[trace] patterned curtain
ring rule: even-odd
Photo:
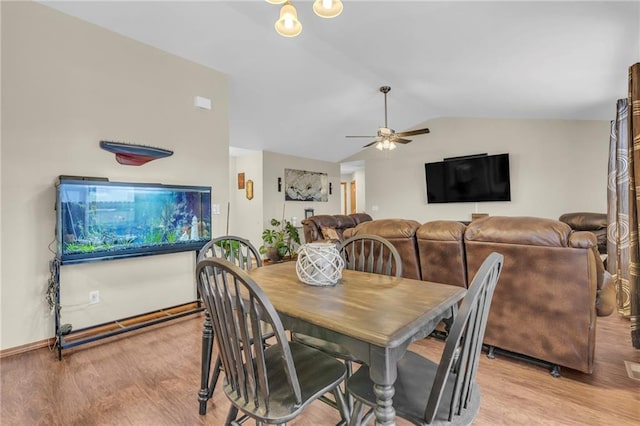
[[[629,213],[629,159],[628,118],[628,99],[617,100],[617,109],[616,120],[611,122],[608,174],[608,180],[607,195],[608,199],[607,270],[613,277],[615,285],[617,298],[617,311],[626,317],[630,317],[630,291],[629,284],[630,280]]]
[[[630,307],[631,337],[634,348],[640,349],[640,249],[638,241],[639,223],[637,215],[640,201],[640,189],[636,189],[635,182],[640,182],[640,63],[636,63],[629,68],[629,96],[630,108],[629,131],[629,144],[632,148],[633,154],[628,158],[632,161],[629,166],[634,171],[631,175],[630,190],[631,207],[630,212],[630,227],[631,231],[630,242]]]

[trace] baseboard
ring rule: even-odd
[[[0,350],[0,359],[24,353],[31,351],[40,349],[48,347],[52,349],[55,343],[55,338],[46,339],[18,346],[2,350]]]
[[[144,322],[152,318],[162,317],[160,316],[175,314],[197,308],[197,302],[191,302],[186,304],[163,309],[153,313],[144,314],[128,318],[125,320],[119,320],[97,327],[90,327],[77,333],[82,337],[98,334],[106,330],[116,329],[126,325],[129,326]],[[53,348],[55,344],[56,339],[54,337],[2,350],[0,350],[0,359],[44,348]],[[189,317],[173,318],[174,322],[182,320],[189,319]]]

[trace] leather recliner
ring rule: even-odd
[[[608,225],[607,214],[602,213],[580,212],[562,214],[558,220],[567,224],[575,231],[588,231],[594,233],[597,239],[597,246],[599,254],[607,254],[607,229]]]
[[[307,243],[328,239],[323,235],[322,228],[329,228],[335,230],[337,236],[340,240],[344,238],[343,234],[346,229],[354,227],[360,223],[367,221],[371,221],[372,217],[366,213],[356,213],[348,215],[316,215],[302,220],[304,238],[304,242]]]
[[[615,291],[597,250],[596,236],[590,232],[574,231],[565,223],[551,219],[527,217],[499,217],[493,216],[472,222],[465,231],[465,245],[468,276],[473,276],[485,258],[494,250],[504,255],[504,266],[494,294],[485,335],[484,344],[496,347],[588,373],[593,372],[597,315],[610,315],[615,307]]]

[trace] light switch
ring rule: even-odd
[[[212,207],[212,213],[216,215],[219,215],[220,213],[220,205],[218,204],[213,204]]]

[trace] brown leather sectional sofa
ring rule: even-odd
[[[453,221],[434,221],[421,224],[415,221],[402,219],[387,219],[368,221],[344,230],[344,238],[359,234],[374,234],[389,239],[399,251],[403,259],[403,276],[425,280],[448,283],[466,287],[487,255],[494,251],[504,254],[504,267],[495,292],[485,335],[485,342],[493,354],[493,347],[553,364],[555,373],[562,366],[588,373],[593,372],[596,328],[596,317],[612,314],[615,306],[615,292],[597,250],[597,239],[591,232],[575,231],[565,223],[551,219],[527,217],[496,217],[479,218],[468,225]]]

